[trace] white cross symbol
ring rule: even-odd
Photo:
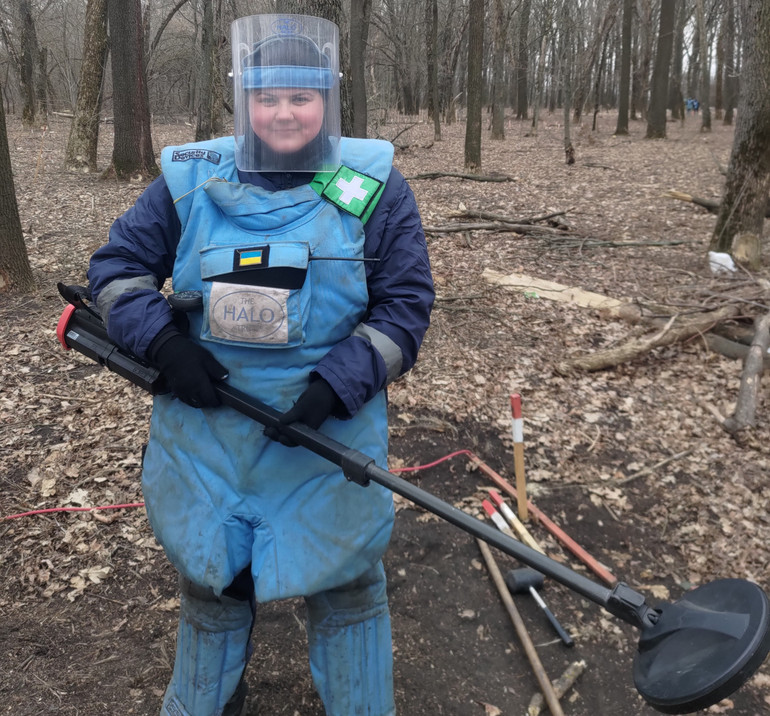
[[[362,188],[363,182],[363,177],[356,176],[350,181],[340,178],[334,185],[342,191],[339,201],[349,205],[352,199],[364,200],[369,192]]]

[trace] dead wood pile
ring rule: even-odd
[[[734,413],[726,418],[707,405],[725,430],[734,434],[754,425],[762,374],[770,365],[770,283],[747,273],[714,279],[700,284],[676,305],[655,304],[640,300],[620,300],[543,280],[517,274],[504,275],[488,270],[484,275],[488,282],[535,294],[541,297],[595,309],[609,320],[619,319],[633,326],[625,338],[603,349],[574,355],[557,360],[553,366],[557,373],[565,375],[579,371],[599,371],[615,367],[642,357],[655,349],[696,340],[702,342],[707,349],[743,362],[741,384]]]

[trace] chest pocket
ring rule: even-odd
[[[251,235],[249,245],[210,246],[201,250],[201,273],[203,281],[204,312],[201,333],[201,339],[232,345],[255,346],[271,348],[286,348],[302,345],[305,341],[311,294],[312,281],[308,275],[310,247],[306,241],[281,241],[259,244],[259,237]]]

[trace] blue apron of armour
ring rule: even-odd
[[[190,338],[197,338],[229,371],[229,383],[283,412],[288,409],[307,386],[309,373],[333,346],[349,337],[365,315],[368,299],[364,263],[334,259],[363,257],[364,232],[361,220],[340,210],[308,186],[273,192],[239,182],[233,156],[232,137],[164,149],[161,165],[183,226],[173,272],[174,291],[202,290],[204,311],[190,314]],[[378,561],[386,550],[393,523],[392,493],[375,483],[365,488],[347,481],[340,469],[302,447],[288,448],[266,438],[260,425],[229,408],[195,409],[167,395],[155,397],[142,481],[148,515],[154,532],[174,566],[190,580],[220,593],[250,563],[258,601],[313,594],[352,581]],[[374,458],[379,467],[386,467],[387,445],[386,397],[383,390],[349,420],[327,419],[321,430],[329,436]],[[342,163],[384,183],[389,175],[393,149],[386,141],[342,139]]]

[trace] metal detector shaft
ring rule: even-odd
[[[643,626],[653,610],[645,606],[643,597],[622,583],[608,589],[579,574],[468,514],[375,464],[374,459],[300,423],[285,425],[280,424],[280,413],[249,395],[227,384],[219,383],[216,388],[222,403],[267,426],[279,426],[281,431],[297,443],[340,467],[349,480],[365,486],[370,480],[381,485],[544,574],[601,606],[620,618],[638,627]]]
[[[297,443],[340,467],[348,479],[362,485],[373,481],[402,496],[472,535],[497,548],[603,607],[612,614],[639,628],[655,624],[658,613],[646,605],[644,597],[621,582],[609,589],[596,583],[419,488],[392,473],[377,466],[373,458],[340,443],[300,423],[285,425],[280,423],[281,413],[244,392],[225,383],[217,383],[215,387],[222,403],[266,426],[275,426]],[[156,369],[123,350],[110,340],[104,326],[98,319],[72,304],[63,311],[56,333],[65,349],[73,348],[147,391],[156,394],[165,392],[162,377]]]

